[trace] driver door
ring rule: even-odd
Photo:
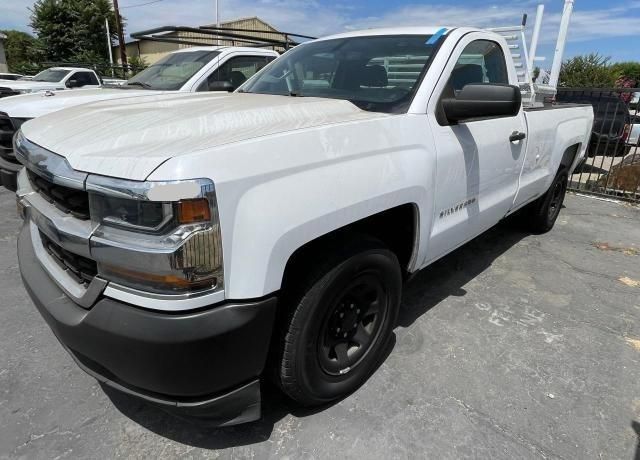
[[[443,117],[442,97],[453,97],[466,85],[472,83],[495,83],[506,84],[517,79],[512,66],[507,66],[504,50],[499,43],[486,39],[486,34],[468,34],[459,44],[444,71],[430,100],[428,108],[430,126],[436,143],[437,170],[434,203],[435,212],[427,258],[428,262],[435,260],[488,229],[504,217],[512,206],[518,185],[518,180],[525,154],[526,140],[511,142],[509,138],[515,132],[526,133],[526,126],[522,109],[515,117],[485,118],[451,124]]]

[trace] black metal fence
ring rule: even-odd
[[[558,102],[586,103],[593,106],[594,114],[594,122],[585,160],[578,167],[570,179],[569,188],[576,191],[640,203],[640,122],[639,105],[640,88],[559,88],[556,98]]]

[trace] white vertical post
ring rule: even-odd
[[[106,33],[107,37],[107,42],[109,57],[111,67],[111,71],[112,77],[114,76],[114,72],[113,68],[114,62],[113,63],[112,44],[109,26],[108,22],[108,18],[105,18]]]
[[[219,13],[219,0],[215,0],[215,8],[216,24],[216,28],[219,28],[220,26]],[[218,37],[216,41],[217,45],[221,45],[220,44],[219,34]],[[216,32],[219,33],[219,31]]]
[[[574,3],[574,0],[565,0],[564,8],[559,31],[550,78],[549,85],[553,87],[557,87],[562,63],[569,25]]]
[[[540,4],[537,8],[535,23],[533,31],[529,54],[529,60],[528,67],[531,73],[532,78],[535,64],[535,60],[537,49],[544,11],[544,4]]]

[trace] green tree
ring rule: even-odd
[[[626,78],[630,79],[634,81],[636,86],[640,85],[640,62],[628,61],[630,62],[624,62],[616,63],[612,65],[612,69],[616,74],[620,78]]]
[[[560,86],[567,87],[579,87],[606,88],[613,87],[617,78],[617,74],[613,68],[609,63],[610,57],[604,57],[596,53],[591,54],[582,56],[577,56],[567,60],[562,65],[560,75]]]
[[[23,73],[30,73],[37,68],[40,57],[38,40],[29,34],[21,31],[13,30],[5,30],[1,31],[7,37],[4,43],[8,67],[12,72]]]
[[[128,59],[128,63],[132,73],[135,75],[149,66],[145,59],[141,56],[129,56]]]
[[[42,55],[45,60],[62,62],[79,62],[84,60],[88,57],[102,61],[107,61],[108,53],[106,38],[105,17],[108,21],[112,37],[115,38],[115,15],[108,0],[37,0],[31,10],[31,21],[30,25],[39,38]]]

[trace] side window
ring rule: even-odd
[[[98,83],[96,78],[94,74],[90,72],[84,72],[80,71],[73,74],[70,78],[75,80],[78,82],[77,86],[80,87],[87,85],[97,85]]]
[[[472,83],[494,83],[507,84],[509,83],[506,63],[504,54],[501,48],[497,43],[486,40],[476,40],[467,45],[460,56],[451,74],[448,84],[449,90],[453,89],[454,93],[458,92],[466,85]]]
[[[96,75],[92,72],[88,72],[89,76],[90,85],[98,85],[100,84],[98,80]]]
[[[198,87],[198,91],[209,91],[211,82],[225,81],[230,82],[236,89],[248,79],[261,69],[275,58],[264,56],[240,56],[232,58],[227,61],[208,77],[209,78]]]

